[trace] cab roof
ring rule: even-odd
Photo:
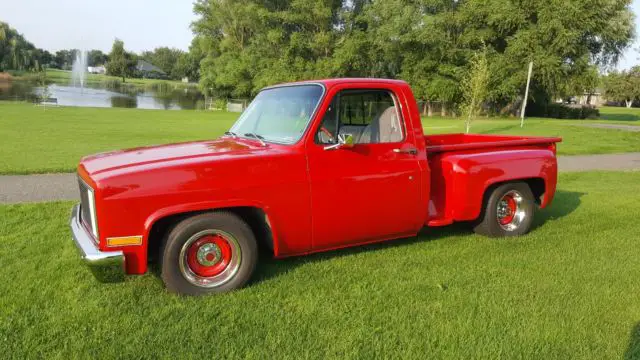
[[[391,79],[371,78],[335,78],[331,79],[309,80],[295,82],[285,83],[267,87],[262,90],[267,89],[294,85],[315,84],[321,84],[328,88],[332,87],[336,85],[347,83],[376,84],[388,84],[403,85],[407,85],[406,81],[400,80]]]

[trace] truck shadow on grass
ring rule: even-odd
[[[580,205],[582,196],[586,195],[586,193],[569,191],[557,190],[553,202],[548,208],[536,211],[534,221],[532,225],[532,231],[533,231],[543,225],[549,220],[556,220],[564,217],[574,212]]]
[[[277,277],[303,264],[323,261],[340,257],[353,255],[386,249],[409,246],[421,242],[442,241],[449,238],[473,234],[472,225],[468,223],[457,223],[450,226],[439,228],[425,228],[415,237],[396,240],[336,250],[304,256],[281,259],[273,259],[267,250],[261,249],[260,260],[250,284],[254,284]],[[556,220],[569,215],[577,209],[581,203],[580,198],[586,193],[558,190],[550,208],[536,211],[532,232],[550,220]]]
[[[310,263],[315,263],[337,258],[401,247],[409,246],[417,243],[438,241],[473,233],[468,224],[461,223],[441,228],[425,228],[421,230],[417,237],[404,238],[376,243],[334,250],[302,256],[280,259],[274,259],[270,253],[266,250],[261,250],[260,259],[255,273],[249,285],[276,278],[299,266]]]
[[[640,323],[638,323],[633,329],[630,335],[629,342],[628,346],[623,358],[625,360],[640,360]]]

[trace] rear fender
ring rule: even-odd
[[[518,150],[495,151],[487,153],[442,155],[441,160],[442,169],[440,174],[443,178],[440,184],[444,184],[444,189],[440,188],[433,191],[444,191],[444,196],[434,196],[434,200],[439,198],[445,204],[440,204],[440,208],[444,207],[445,217],[457,221],[467,221],[477,219],[481,212],[486,191],[491,187],[497,184],[538,178],[543,180],[545,185],[545,193],[541,201],[540,207],[543,208],[550,204],[555,193],[557,178],[557,162],[552,149],[524,149]]]

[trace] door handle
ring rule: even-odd
[[[418,153],[417,149],[415,148],[408,148],[404,149],[396,148],[398,149],[393,149],[393,152],[398,153],[404,154],[417,155]]]

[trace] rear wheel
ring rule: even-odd
[[[497,187],[490,193],[480,217],[474,227],[474,231],[479,234],[492,237],[518,236],[525,234],[530,230],[533,220],[535,205],[534,197],[529,186],[525,183],[507,183]]]
[[[253,234],[249,226],[240,218],[232,213],[224,212],[217,212],[193,216],[178,223],[169,233],[165,239],[161,254],[161,276],[168,290],[178,293],[189,295],[199,295],[224,292],[236,289],[243,286],[250,278],[255,268],[257,261],[257,245]]]

